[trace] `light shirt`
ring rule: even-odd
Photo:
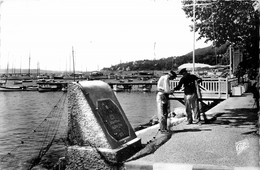
[[[164,75],[162,76],[161,76],[157,83],[157,91],[165,93],[170,93],[172,92],[170,88],[170,83],[169,79],[170,75]]]

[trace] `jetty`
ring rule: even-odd
[[[207,110],[211,108],[220,102],[227,99],[231,96],[234,95],[241,94],[246,91],[247,91],[249,85],[246,83],[242,86],[238,84],[238,79],[236,78],[224,78],[218,77],[220,78],[203,78],[201,84],[199,84],[200,92],[201,92],[201,96],[200,100],[203,108],[203,110]],[[156,88],[157,82],[151,81],[141,81],[125,82],[121,81],[117,82],[108,82],[110,81],[106,82],[109,84],[111,88],[118,86],[125,87],[126,90],[132,89],[128,87],[136,86],[141,87],[149,86],[156,91]],[[170,101],[171,100],[176,100],[184,104],[184,90],[183,88],[175,92],[169,96]],[[173,89],[177,86],[178,82],[180,81],[180,77],[170,81],[170,88]]]
[[[204,78],[203,77],[202,82],[199,86],[201,90],[202,95],[202,99],[207,100],[224,100],[231,96],[232,92],[232,88],[238,86],[238,79],[236,78]],[[123,86],[147,86],[145,85],[156,86],[157,82],[142,81],[128,82],[111,82],[107,81],[107,82],[111,87],[120,85]],[[182,90],[174,91],[173,95],[170,95],[170,99],[175,100],[183,99],[184,97],[184,89],[180,89]],[[178,79],[172,80],[170,82],[170,88],[173,89],[175,88],[180,80],[180,78],[176,78]],[[241,89],[245,91],[247,89]]]
[[[201,96],[203,100],[224,100],[228,98],[228,97],[232,95],[232,89],[237,86],[238,86],[238,79],[236,78],[204,78],[203,77],[201,85],[200,83],[199,86],[201,92]],[[184,97],[184,89],[180,89],[182,90],[176,91],[173,94],[170,98],[173,99],[183,99]],[[172,89],[178,85],[179,79],[175,79],[177,80],[170,81],[170,83],[171,89]]]

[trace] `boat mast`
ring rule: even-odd
[[[192,72],[194,75],[195,71],[195,6],[196,0],[193,0],[193,67]]]
[[[30,62],[31,58],[29,53],[29,67],[28,74],[30,78]]]
[[[20,77],[22,75],[21,68],[21,56],[20,59]]]
[[[72,45],[72,51],[73,65],[73,69],[74,81],[75,83],[75,69],[74,56],[74,50]]]
[[[0,3],[0,23],[1,21],[1,8],[3,1],[4,0],[1,0]],[[1,51],[2,53],[1,48],[2,44],[1,43],[1,36],[0,39],[0,59],[1,57]],[[1,22],[0,24],[0,37],[1,35]],[[1,68],[1,64],[0,66]]]
[[[6,74],[5,78],[6,76],[5,83],[4,84],[8,83],[7,82],[9,71],[9,61],[7,64]]]
[[[39,62],[37,62],[37,76],[41,75],[40,74],[40,69]]]

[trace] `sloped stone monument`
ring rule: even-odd
[[[113,91],[107,83],[100,81],[82,81],[82,82],[70,84],[68,90],[68,144],[66,157],[67,163],[66,169],[113,169],[120,164],[117,163],[122,162],[130,157],[142,148],[140,139],[136,135],[116,97]]]

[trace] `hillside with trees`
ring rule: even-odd
[[[182,56],[171,56],[166,58],[162,58],[157,60],[141,60],[122,63],[112,66],[109,68],[105,68],[102,70],[119,71],[117,70],[131,71],[152,70],[165,70],[176,69],[182,64],[187,63],[191,63],[192,61],[192,52],[190,52]],[[202,63],[211,65],[222,64],[220,65],[225,65],[229,64],[228,58],[229,57],[224,55],[226,52],[228,47],[228,43],[225,44],[217,48],[211,46],[203,48],[200,48],[195,50],[196,56],[196,62],[198,63]],[[219,61],[216,61],[216,57],[217,59]]]

